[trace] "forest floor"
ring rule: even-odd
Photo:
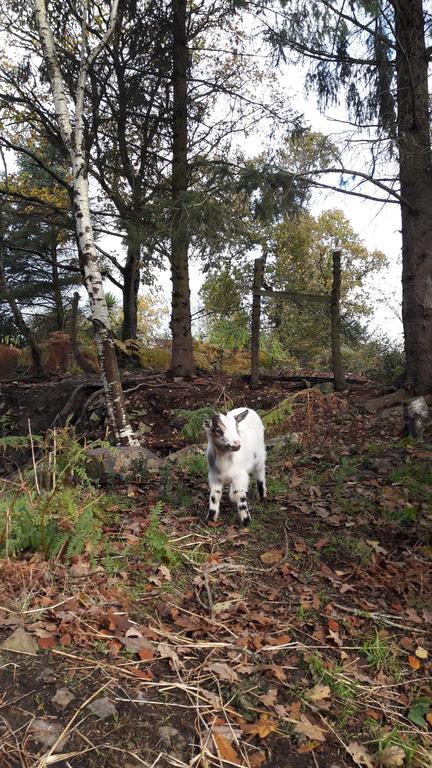
[[[61,556],[48,561],[35,554],[0,560],[0,768],[60,766],[67,768],[209,767],[314,768],[432,766],[431,626],[432,622],[432,445],[401,440],[402,418],[399,408],[371,415],[363,405],[377,390],[366,385],[346,393],[325,395],[314,389],[291,392],[292,407],[282,426],[287,439],[274,439],[268,453],[269,500],[262,505],[251,491],[252,524],[243,530],[226,498],[218,524],[205,525],[208,494],[204,458],[199,449],[176,463],[165,463],[156,475],[144,474],[101,488],[111,514],[102,538],[66,563]],[[243,380],[205,377],[192,383],[162,384],[156,377],[128,395],[128,407],[145,445],[164,455],[194,441],[181,433],[175,409],[191,410],[207,404],[222,408],[226,402],[268,410],[290,395],[290,386],[269,383],[252,396]],[[43,409],[42,384],[1,387],[11,421],[23,427],[36,402]],[[54,383],[35,431],[45,429],[77,381]],[[16,641],[15,652],[8,649],[11,637]],[[54,387],[58,387],[58,402],[53,406]]]

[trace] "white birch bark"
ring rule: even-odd
[[[88,293],[103,384],[105,391],[108,416],[117,442],[123,445],[137,444],[127,416],[116,358],[109,314],[104,292],[98,254],[95,245],[90,209],[87,164],[84,146],[84,123],[85,89],[89,67],[108,41],[114,29],[119,0],[112,0],[110,18],[106,33],[92,51],[88,51],[88,0],[82,1],[82,15],[79,71],[72,118],[56,50],[54,37],[48,18],[45,0],[34,0],[35,18],[44,58],[48,71],[54,103],[56,116],[62,139],[70,157],[73,173],[73,214],[85,285]]]

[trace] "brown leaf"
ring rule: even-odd
[[[235,670],[226,663],[224,662],[215,662],[206,666],[207,669],[211,671],[220,679],[225,680],[229,682],[239,682],[239,677]]]
[[[277,723],[269,719],[263,715],[254,723],[245,725],[242,729],[244,733],[251,735],[257,735],[263,739],[267,737],[271,732],[275,731],[277,727]]]
[[[322,742],[326,740],[326,735],[324,731],[319,727],[313,724],[304,716],[303,719],[298,723],[296,725],[294,729],[295,733],[306,736],[308,739]]]
[[[158,644],[157,649],[158,652],[162,658],[169,658],[173,669],[179,669],[184,666],[183,662],[180,660],[176,652],[172,649],[168,643],[163,642]]]
[[[142,680],[151,681],[153,680],[153,674],[149,671],[146,672],[139,668],[129,668],[129,670],[128,670],[133,676]]]
[[[363,746],[357,742],[351,742],[346,746],[355,764],[361,766],[365,765],[369,768],[373,768],[373,764],[371,756]]]
[[[291,637],[288,635],[282,635],[276,638],[272,638],[269,642],[269,645],[280,646],[285,645],[291,642]]]
[[[307,742],[302,742],[298,747],[297,749],[298,753],[302,754],[303,753],[307,753],[313,751],[319,746],[320,746],[320,742],[318,741],[305,741]]]
[[[399,641],[401,646],[406,650],[410,650],[413,646],[413,642],[412,638],[408,637],[404,637]]]
[[[339,647],[343,646],[343,642],[340,637],[338,632],[333,631],[329,629],[328,637],[335,642],[335,644]]]
[[[290,480],[289,484],[290,488],[295,488],[299,486],[303,481],[303,477],[299,475],[292,474],[290,478]]]
[[[386,768],[397,768],[404,765],[405,757],[405,753],[402,747],[394,745],[395,746],[387,746],[382,752],[379,759],[382,765]]]
[[[38,639],[38,644],[41,649],[48,649],[53,648],[56,644],[56,639],[54,635],[46,635],[48,636],[40,637]]]
[[[276,702],[277,700],[278,692],[277,688],[270,688],[264,695],[260,697],[260,700],[267,706],[272,706],[277,703]]]
[[[419,659],[414,656],[410,655],[408,657],[408,661],[409,665],[412,669],[417,670],[421,667],[421,663]]]
[[[283,682],[287,681],[286,680],[286,676],[285,671],[282,666],[274,665],[266,665],[263,669],[270,671],[274,677],[280,681]]]
[[[219,756],[222,760],[226,760],[237,765],[243,765],[243,762],[227,739],[223,734],[219,733],[213,732],[212,737]]]
[[[61,645],[70,645],[72,641],[72,639],[70,633],[66,633],[62,635],[61,636],[59,641]]]
[[[408,608],[405,613],[409,620],[413,622],[418,624],[422,624],[423,622],[422,618],[419,615],[413,608]]]
[[[319,701],[324,699],[329,698],[331,692],[329,685],[317,685],[305,693],[307,698],[312,701]]]
[[[261,765],[266,762],[267,758],[265,753],[261,750],[257,750],[257,751],[252,753],[248,755],[249,763],[252,768],[260,768]]]
[[[154,653],[152,648],[143,648],[138,651],[138,655],[141,660],[144,661],[149,661],[153,659],[154,659]]]
[[[319,550],[328,544],[329,540],[329,538],[328,537],[324,537],[320,539],[319,540],[315,545],[315,549]]]
[[[426,720],[431,727],[432,725],[432,712],[429,712],[426,716]]]
[[[260,560],[265,564],[273,564],[279,562],[284,556],[284,551],[279,549],[275,549],[262,553],[260,556]]]

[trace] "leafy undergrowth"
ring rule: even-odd
[[[35,657],[12,654],[0,647],[0,685],[1,693],[0,765],[39,766],[57,764],[79,768],[87,766],[250,766],[254,768],[329,766],[431,766],[432,731],[431,646],[432,604],[431,597],[432,447],[399,441],[397,421],[366,415],[342,397],[306,395],[287,411],[296,441],[275,440],[269,452],[269,500],[262,505],[252,497],[253,520],[249,530],[240,530],[230,505],[224,501],[220,525],[204,525],[207,492],[202,457],[193,455],[148,481],[114,488],[105,499],[102,536],[79,554],[47,561],[35,554],[0,562],[0,641],[20,628],[35,644]],[[98,719],[91,706],[102,699],[112,708],[104,719]],[[63,708],[54,702],[63,687],[74,697]],[[47,723],[58,729],[53,743],[39,735]]]

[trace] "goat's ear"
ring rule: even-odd
[[[247,409],[238,414],[234,417],[237,423],[239,423],[243,420],[245,419],[249,412],[249,410]]]
[[[206,432],[210,431],[211,429],[212,424],[210,419],[205,419],[203,422],[203,427]]]

